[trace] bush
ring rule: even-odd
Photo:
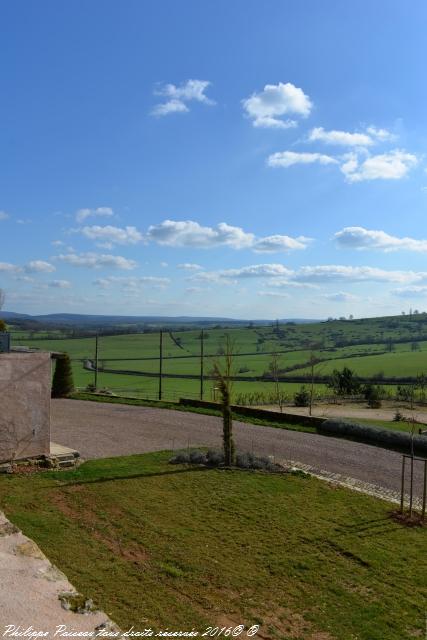
[[[394,422],[398,422],[405,421],[406,419],[404,415],[398,410],[396,410],[393,419]]]
[[[194,464],[205,464],[206,462],[206,454],[200,451],[191,451],[190,454],[190,462]]]
[[[52,398],[64,398],[70,395],[74,391],[74,387],[71,363],[69,355],[65,353],[56,359],[56,364],[52,384],[52,389],[51,394]]]
[[[223,452],[214,450],[209,450],[206,455],[206,463],[210,466],[219,466],[224,463],[224,456]]]
[[[181,452],[174,456],[169,462],[172,464],[183,464],[190,463],[190,456],[188,452]]]
[[[294,406],[301,407],[308,407],[310,403],[310,395],[309,391],[304,387],[306,386],[302,386],[299,391],[294,394]]]
[[[0,332],[5,332],[7,331],[7,327],[5,321],[2,319],[0,319]]]
[[[369,408],[379,408],[382,406],[381,399],[381,394],[382,390],[380,386],[375,386],[370,383],[365,386],[363,392],[364,392],[364,396],[367,401]]]

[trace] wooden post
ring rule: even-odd
[[[159,382],[158,399],[162,401],[162,386],[163,364],[163,334],[162,330],[160,330],[159,341]]]
[[[410,498],[409,511],[409,515],[410,519],[412,517],[413,499],[413,484],[414,464],[414,458],[415,457],[411,456],[411,461],[410,482]]]
[[[98,334],[96,334],[95,339],[95,364],[94,381],[95,391],[97,390],[98,382]]]
[[[404,507],[404,495],[405,475],[405,455],[403,455],[402,458],[402,465],[401,486],[401,494],[400,511],[403,515]]]
[[[204,332],[202,328],[200,336],[200,400],[203,400],[204,386]]]
[[[424,463],[424,484],[423,491],[422,512],[422,520],[426,519],[425,518],[426,507],[427,491],[427,460],[425,460]]]

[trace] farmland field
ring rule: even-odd
[[[204,399],[214,399],[214,380],[209,379],[214,363],[221,361],[227,335],[231,339],[235,354],[233,360],[234,398],[254,393],[270,395],[275,393],[270,371],[273,353],[277,354],[282,389],[290,400],[302,383],[310,378],[309,360],[312,354],[318,361],[313,373],[320,378],[315,387],[317,395],[325,394],[325,382],[334,369],[350,368],[361,378],[382,380],[386,383],[408,382],[427,372],[427,314],[404,316],[358,320],[339,320],[306,324],[278,324],[232,328],[210,328],[204,331]],[[98,387],[108,388],[117,393],[142,397],[154,397],[158,394],[159,352],[159,332],[100,336],[99,341],[99,360]],[[184,395],[198,397],[200,393],[200,369],[201,329],[163,331],[163,398],[174,399]],[[59,330],[45,331],[17,332],[13,334],[13,344],[68,353],[72,359],[75,382],[78,387],[83,388],[94,381],[94,373],[83,366],[85,361],[95,359],[95,336],[70,338]]]

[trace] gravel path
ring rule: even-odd
[[[222,426],[220,418],[188,412],[124,405],[72,400],[52,400],[52,413],[51,437],[53,441],[78,450],[84,459],[124,455],[169,449],[181,449],[190,446],[207,446],[220,447]],[[401,455],[395,452],[359,443],[312,434],[254,425],[234,421],[234,433],[237,449],[273,456],[277,459],[288,459],[333,474],[339,474],[381,487],[387,491],[400,492]],[[415,482],[418,496],[422,494],[422,481],[421,462],[415,468]]]

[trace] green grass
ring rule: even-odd
[[[234,471],[203,470],[167,465],[168,453],[153,454],[87,462],[75,471],[35,475],[31,477],[0,477],[0,504],[12,521],[31,537],[84,595],[91,597],[122,627],[204,630],[205,626],[230,626],[259,623],[263,638],[389,640],[423,637],[426,588],[424,558],[427,546],[427,530],[419,528],[406,529],[389,518],[390,507],[386,503],[355,492],[333,488],[313,478]]]

